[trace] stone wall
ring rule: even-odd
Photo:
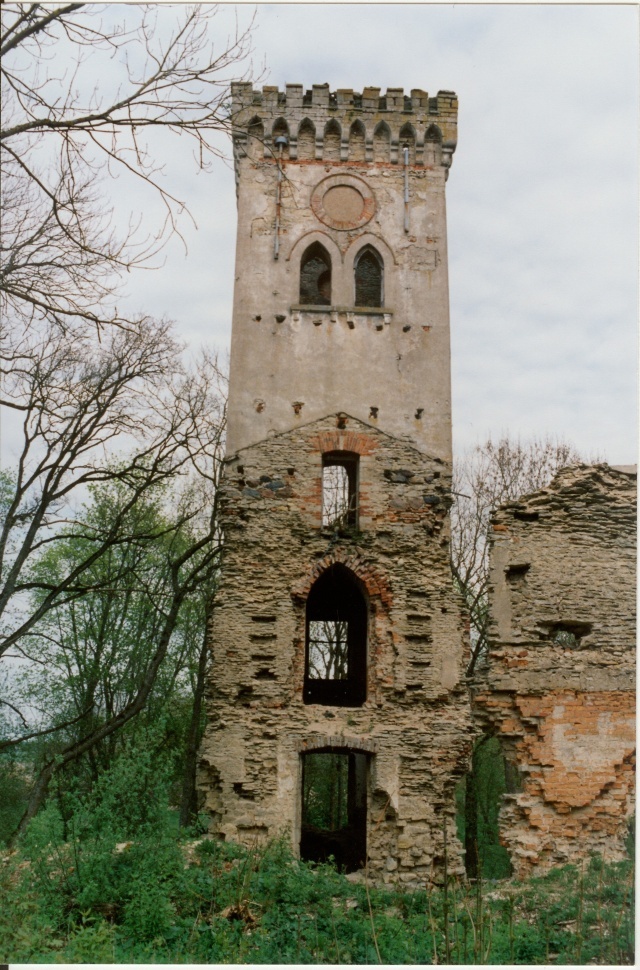
[[[635,747],[635,604],[636,477],[633,469],[580,465],[562,470],[547,488],[499,508],[492,521],[489,652],[474,685],[474,710],[484,729],[501,737],[507,758],[518,767],[522,791],[506,796],[500,817],[501,839],[510,852],[515,873],[521,876],[598,853],[613,861],[623,857],[628,820],[633,811]]]
[[[209,722],[202,749],[201,782],[216,831],[222,837],[248,842],[288,830],[295,850],[300,840],[301,755],[313,749],[349,750],[366,754],[368,762],[368,852],[371,877],[417,885],[439,872],[442,861],[443,825],[447,826],[450,871],[462,871],[461,848],[455,836],[454,786],[467,767],[472,726],[464,674],[468,651],[468,637],[461,600],[454,591],[448,562],[450,467],[359,420],[338,413],[239,451],[229,459],[223,488],[225,543],[223,576],[215,610],[208,700]],[[367,699],[361,707],[334,707],[303,703],[306,599],[315,580],[334,563],[342,563],[358,580],[368,604]],[[339,535],[321,525],[322,454],[343,450],[359,455],[358,530]]]

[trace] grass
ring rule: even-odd
[[[53,835],[56,826],[41,825],[30,842],[0,860],[0,962],[173,963],[355,963],[546,964],[633,964],[633,868],[630,862],[606,865],[595,858],[581,870],[568,866],[524,883],[507,880],[469,885],[450,878],[446,887],[412,892],[353,883],[330,866],[295,861],[283,840],[251,849],[208,839],[179,843],[168,827],[164,834],[141,831],[139,841],[123,844],[94,837],[63,843]]]

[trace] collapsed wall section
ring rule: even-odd
[[[488,654],[474,684],[474,710],[486,731],[501,738],[506,756],[517,766],[522,790],[505,796],[500,816],[501,840],[510,852],[515,873],[522,876],[599,853],[611,861],[623,858],[629,818],[633,811],[635,748],[635,603],[636,474],[632,469],[600,465],[564,468],[547,488],[501,507],[492,518]]]

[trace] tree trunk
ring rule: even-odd
[[[181,828],[187,827],[197,818],[198,806],[196,778],[198,750],[201,738],[200,726],[204,694],[208,649],[209,620],[207,618],[199,659],[193,705],[185,753],[185,766],[183,778],[179,822]]]

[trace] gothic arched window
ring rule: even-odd
[[[301,262],[300,281],[300,304],[307,305],[327,306],[331,304],[331,262],[329,254],[321,244],[316,242],[309,246],[303,255]]]
[[[357,256],[354,264],[355,278],[355,306],[362,307],[383,307],[383,262],[380,256],[373,247],[367,246]]]
[[[366,698],[367,648],[367,604],[354,574],[341,564],[335,564],[322,573],[311,589],[308,597],[306,611],[306,655],[303,694],[304,703],[352,707],[362,706]]]

